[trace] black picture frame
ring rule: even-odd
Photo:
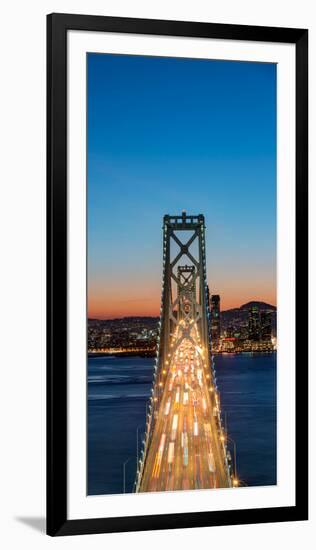
[[[225,525],[308,520],[308,321],[308,52],[308,31],[304,29],[233,25],[210,23],[170,21],[53,13],[47,16],[47,534],[52,536]],[[67,174],[67,34],[69,30],[129,33],[139,34],[210,38],[295,44],[296,51],[296,343],[296,397],[296,433],[296,505],[289,507],[266,508],[122,517],[67,520],[67,513]]]

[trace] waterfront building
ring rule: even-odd
[[[267,342],[271,342],[272,330],[272,319],[271,312],[267,311],[262,311],[260,316],[261,326],[261,340]]]
[[[260,339],[260,319],[259,310],[258,306],[254,306],[250,308],[249,313],[249,320],[248,325],[249,339],[253,341],[259,341]]]

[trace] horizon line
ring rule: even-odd
[[[114,317],[105,317],[93,316],[87,315],[87,319],[90,320],[97,320],[102,321],[102,320],[106,321],[123,319],[134,318],[160,318],[160,316],[157,312],[157,314],[147,315],[135,314],[118,316]],[[271,306],[276,309],[277,309],[277,305],[275,304],[265,302],[261,300],[249,300],[249,302],[246,302],[242,304],[238,307],[238,306],[221,310],[221,313],[228,311],[234,310],[235,309],[239,309],[249,303],[254,302],[258,302],[268,304],[266,305]]]

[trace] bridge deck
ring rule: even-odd
[[[218,413],[214,399],[215,393],[210,381],[210,374],[203,361],[198,344],[194,344],[190,339],[184,339],[177,349],[166,374],[166,381],[150,445],[148,449],[143,473],[139,489],[140,492],[191,489],[229,487],[229,478],[225,461],[224,443],[218,431]]]

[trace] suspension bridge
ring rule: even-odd
[[[135,492],[144,492],[189,489],[220,488],[236,486],[237,482],[233,475],[230,454],[227,449],[227,435],[222,423],[220,400],[211,352],[209,296],[206,272],[205,237],[205,221],[203,215],[188,215],[184,212],[175,216],[165,215],[163,221],[163,269],[161,307],[156,359],[142,452],[138,463],[135,484]]]

